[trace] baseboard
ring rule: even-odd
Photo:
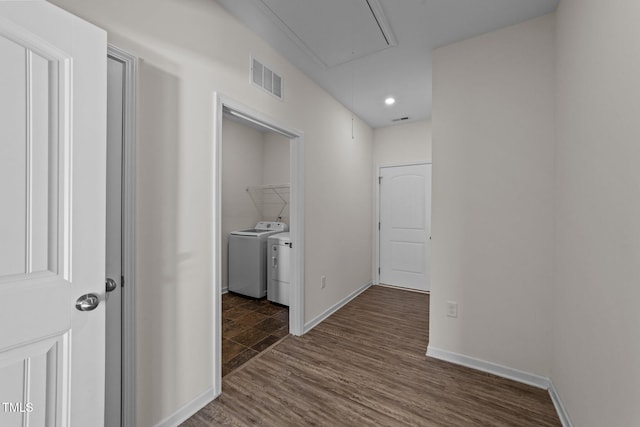
[[[309,322],[305,323],[303,333],[304,335],[324,320],[337,311],[353,299],[372,286],[372,282],[370,282],[356,290],[335,304],[324,312],[317,316]]]
[[[430,294],[430,290],[423,290],[410,288],[382,283],[375,283],[372,285],[377,286],[384,287],[392,289],[417,293],[426,294]]]
[[[168,417],[156,424],[155,427],[174,427],[179,425],[185,421],[209,403],[215,398],[214,389],[210,388],[196,397],[192,400],[181,407],[178,410]]]
[[[492,374],[543,389],[547,389],[563,427],[573,427],[567,412],[555,388],[551,379],[527,372],[507,367],[453,352],[435,348],[429,345],[427,349],[427,356],[442,360]]]
[[[225,287],[221,289],[221,294],[225,294],[229,292],[229,291],[228,287]]]
[[[427,349],[427,356],[464,366],[485,372],[543,389],[549,389],[551,382],[549,378],[482,360],[453,352],[436,348],[429,345]]]
[[[552,382],[550,382],[549,393],[557,413],[560,419],[561,423],[563,427],[573,427],[573,425],[555,387]]]

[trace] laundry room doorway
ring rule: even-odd
[[[239,362],[287,334],[299,335],[303,333],[304,276],[303,195],[303,135],[301,131],[281,124],[261,113],[216,93],[214,99],[214,235],[214,311],[214,388],[216,395],[221,393],[221,379],[235,363],[229,363],[230,357],[238,355]],[[264,283],[254,289],[234,288],[237,275],[247,276],[253,273],[237,268],[238,253],[256,260],[248,265]],[[275,279],[287,277],[285,300],[276,286],[267,293],[267,274],[274,276],[273,283],[280,283]],[[286,236],[285,248],[271,240]],[[274,248],[274,254],[268,253],[269,242]],[[284,276],[275,276],[286,269]],[[276,329],[266,331],[269,326]],[[230,334],[230,328],[237,328]],[[286,259],[279,261],[286,254]]]

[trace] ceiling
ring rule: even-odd
[[[217,0],[230,12],[349,109],[374,128],[431,117],[432,79],[431,50],[442,46],[552,12],[556,9],[559,0]],[[390,96],[397,100],[393,106],[385,105],[384,100]],[[286,99],[286,76],[284,76],[284,91]]]

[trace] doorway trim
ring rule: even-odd
[[[214,398],[222,393],[222,360],[221,356],[222,332],[222,297],[221,257],[222,251],[221,216],[222,172],[223,161],[222,156],[222,117],[225,109],[236,115],[264,128],[281,134],[290,139],[290,176],[291,186],[290,195],[291,236],[293,244],[292,251],[292,269],[291,304],[289,312],[289,333],[297,336],[304,335],[304,139],[302,131],[282,124],[266,115],[217,92],[214,92],[213,166],[212,170],[213,190],[213,269],[212,276],[214,280],[213,289],[213,354],[214,362],[213,377]]]
[[[136,381],[135,368],[136,356],[135,345],[136,341],[135,326],[135,244],[136,196],[135,192],[136,184],[136,103],[138,58],[115,46],[108,43],[107,56],[122,63],[124,68],[123,118],[122,213],[122,270],[124,278],[122,285],[122,383],[121,398],[122,408],[121,421],[123,427],[133,427],[136,423]]]

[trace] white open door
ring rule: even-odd
[[[405,166],[385,167],[380,168],[380,227],[379,237],[380,241],[379,268],[380,283],[425,291],[430,290],[430,275],[429,270],[430,248],[431,175],[431,164],[417,164]]]
[[[104,421],[105,316],[104,312],[105,212],[106,33],[44,1],[29,1],[0,1],[0,191],[0,401],[0,425],[4,427],[25,426],[101,426]]]

